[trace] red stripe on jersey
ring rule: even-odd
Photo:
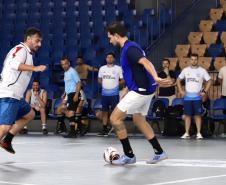
[[[13,58],[15,57],[17,52],[22,48],[24,47],[16,47],[16,51],[12,54]]]

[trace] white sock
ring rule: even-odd
[[[46,124],[44,124],[46,123],[42,124],[42,129],[46,129]]]

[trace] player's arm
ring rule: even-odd
[[[18,66],[18,70],[21,71],[26,71],[39,72],[43,72],[46,68],[46,66],[44,65],[35,66],[26,64],[21,64]]]
[[[185,93],[182,87],[181,82],[182,81],[179,77],[177,80],[177,85],[179,93],[183,96],[185,95]]]
[[[119,79],[119,87],[122,88],[125,84],[125,83],[124,79]]]
[[[98,78],[98,82],[101,86],[102,84],[102,78]]]
[[[181,81],[185,79],[186,79],[185,72],[186,68],[182,70],[177,79],[177,81],[176,81],[179,93],[183,96],[181,97],[185,96],[185,92],[182,87]]]
[[[74,101],[74,102],[78,101],[79,95],[81,88],[82,85],[81,82],[80,80],[76,85],[75,89],[76,87],[76,91],[73,99]]]
[[[98,82],[101,86],[102,84],[102,80],[103,74],[102,76],[103,71],[102,73],[103,69],[102,71],[103,68],[101,67],[98,72]]]
[[[161,87],[165,88],[173,86],[177,85],[176,84],[175,82],[176,82],[174,75],[175,76],[173,73],[172,78],[169,74],[166,78],[169,80],[169,84],[160,84],[159,83],[158,88]],[[158,73],[158,76],[161,78],[165,78],[165,75],[162,74],[165,72],[162,72]]]
[[[205,96],[209,90],[211,86],[212,82],[212,80],[207,71],[205,71],[204,74],[204,79],[206,80],[206,84],[205,87],[200,94],[202,95],[200,96]]]
[[[31,96],[31,91],[29,89],[26,93],[25,97],[25,101],[29,104],[30,104]]]
[[[46,66],[44,65],[36,66],[25,64],[25,62],[27,59],[27,52],[25,48],[21,47],[17,46],[19,47],[16,47],[14,51],[12,51],[12,54],[10,60],[10,65],[12,68],[12,69],[20,71],[30,71],[39,72],[39,71],[41,72],[45,70],[46,68]]]
[[[39,100],[38,98],[40,106],[45,108],[46,107],[48,98],[47,91],[44,91],[42,95],[42,97],[41,99],[38,95]]]
[[[97,72],[98,70],[99,69],[92,66],[88,65],[85,66],[87,66],[87,70],[90,71],[92,71]]]
[[[125,83],[124,79],[123,78],[122,68],[120,66],[119,69],[119,85],[122,89],[124,87]]]
[[[204,89],[203,92],[206,92],[204,93],[208,92],[211,86],[212,82],[211,78],[210,80],[208,80]]]
[[[158,75],[153,65],[146,57],[143,57],[139,59],[138,63],[144,66],[144,67],[152,76],[157,83],[162,84],[168,85],[172,82],[170,80],[166,78],[167,79],[163,79],[159,77],[158,76]]]
[[[79,95],[82,85],[82,84],[78,75],[77,71],[75,69],[75,71],[72,75],[73,80],[76,82],[75,93],[73,100],[74,102],[78,101]]]

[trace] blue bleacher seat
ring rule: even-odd
[[[222,32],[226,30],[226,20],[219,20],[219,22],[218,20],[214,26],[214,31]]]
[[[65,55],[71,60],[69,61],[74,61],[78,54],[78,50],[77,46],[72,46],[65,51]]]
[[[220,44],[212,44],[208,47],[210,48],[207,48],[207,51],[209,55],[210,56],[214,58],[218,57],[222,55],[224,51],[224,47],[222,43]]]
[[[51,57],[52,55],[51,59],[52,57],[52,61],[55,65],[56,63],[59,64],[61,59],[64,55],[63,50],[61,49],[57,50],[53,50],[52,53]]]
[[[17,12],[27,12],[29,9],[30,5],[26,2],[25,1],[20,3],[19,5],[17,1],[16,2]]]

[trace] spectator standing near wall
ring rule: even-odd
[[[79,55],[76,59],[76,66],[75,68],[79,76],[83,86],[85,86],[87,82],[88,74],[89,72],[94,71],[98,72],[98,69],[89,65],[84,63],[83,58],[80,56]]]
[[[203,68],[198,65],[198,55],[196,54],[191,54],[190,59],[191,65],[183,69],[179,76],[178,75],[177,83],[178,89],[180,93],[184,99],[185,131],[185,134],[180,138],[185,139],[186,139],[190,138],[189,129],[190,131],[191,121],[191,117],[194,116],[195,121],[197,130],[196,139],[201,139],[203,138],[201,134],[201,126],[202,122],[201,115],[203,111],[202,106],[202,98],[208,91],[211,85],[211,78],[207,71]],[[185,92],[182,88],[181,81],[185,79]],[[201,88],[203,87],[203,83],[204,79],[207,82],[205,88]]]
[[[102,131],[97,135],[99,136],[108,136],[109,129],[107,128],[108,124],[109,116],[110,112],[114,110],[119,101],[119,88],[120,84],[122,87],[123,81],[122,70],[120,66],[114,64],[115,62],[115,54],[111,52],[109,52],[106,56],[106,60],[107,64],[103,66],[99,69],[98,77],[98,81],[101,85],[102,87],[102,91],[101,93],[102,97],[101,101],[102,105],[102,121],[103,127]]]
[[[171,84],[169,85],[159,85],[158,93],[158,97],[161,98],[165,98],[169,99],[169,105],[172,105],[172,102],[175,97],[176,99],[175,90],[176,80],[176,76],[174,72],[170,70],[169,69],[170,63],[169,59],[163,59],[162,64],[162,71],[157,75],[161,78],[166,78],[170,80],[171,82]]]

